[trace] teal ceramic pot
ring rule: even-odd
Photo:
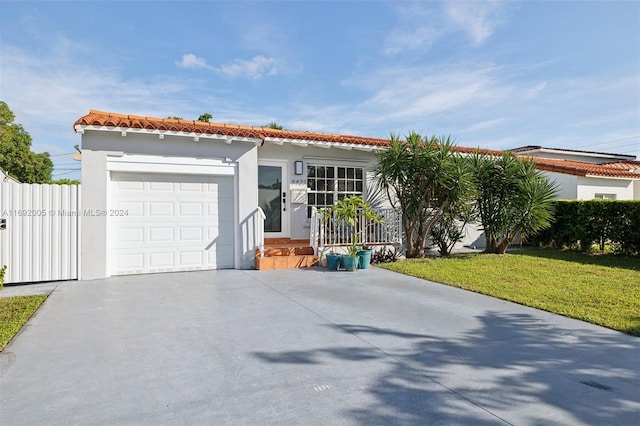
[[[327,254],[326,257],[327,264],[327,268],[330,270],[337,270],[342,256],[339,254]]]
[[[349,256],[343,256],[342,258],[342,262],[344,267],[346,271],[350,271],[354,272],[357,270],[359,257],[357,256],[353,257]]]
[[[371,259],[371,250],[367,249],[368,250],[362,250],[358,251],[359,264],[358,267],[360,269],[368,269]]]

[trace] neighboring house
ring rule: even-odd
[[[582,200],[599,199],[640,200],[640,161],[635,161],[636,156],[597,152],[537,147],[524,147],[513,150],[518,155],[534,157],[538,169],[543,171],[545,175],[558,184],[559,194],[558,199],[577,199]]]
[[[20,183],[20,181],[10,176],[4,169],[0,168],[0,182],[9,183]]]
[[[510,150],[519,155],[525,155],[533,157],[584,162],[595,163],[605,163],[635,161],[636,157],[632,155],[599,152],[568,149],[552,148],[537,146],[526,146]]]

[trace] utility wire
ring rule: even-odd
[[[589,147],[594,146],[611,143],[615,142],[631,140],[640,138],[640,135],[635,135],[637,136],[628,137],[612,140],[600,142],[593,143],[589,143],[581,146],[585,147]],[[625,146],[627,145],[623,145],[621,146]]]
[[[52,176],[54,177],[66,175],[73,173],[75,171],[68,171],[68,172],[53,174]]]

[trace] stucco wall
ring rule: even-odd
[[[166,135],[162,140],[156,135],[130,133],[123,137],[119,132],[88,131],[82,137],[82,203],[83,209],[109,210],[109,173],[107,169],[107,157],[118,153],[146,155],[211,159],[226,159],[237,164],[237,174],[234,179],[236,198],[235,210],[238,218],[236,246],[236,268],[249,268],[253,266],[255,244],[250,225],[256,209],[257,193],[257,146],[250,142],[233,141],[230,145],[224,141],[202,138],[196,142],[192,138]],[[81,278],[87,279],[108,277],[108,219],[103,216],[83,216],[82,221],[81,249],[82,253]]]
[[[372,171],[377,162],[375,153],[356,150],[348,150],[333,148],[302,147],[289,144],[278,145],[270,143],[266,143],[258,149],[258,160],[286,160],[289,177],[285,180],[290,185],[285,185],[287,192],[291,195],[291,183],[306,186],[306,170],[307,164],[345,165],[355,167],[362,167],[365,171],[365,187],[373,184]],[[287,209],[290,213],[290,234],[292,239],[302,239],[309,238],[309,230],[310,224],[307,218],[306,204],[292,203],[289,195]],[[294,161],[303,161],[303,175],[294,175]]]
[[[623,200],[640,199],[640,179],[634,181],[626,179],[583,177],[545,171],[541,172],[558,185],[558,191],[557,199],[570,200],[590,200],[594,199],[596,194],[614,194],[617,200]]]
[[[558,190],[556,197],[557,199],[566,200],[572,200],[577,199],[577,176],[564,174],[545,171],[542,171],[542,174],[546,176],[550,181],[555,182]]]
[[[595,198],[595,194],[615,194],[617,200],[629,200],[633,199],[633,187],[632,180],[620,179],[582,177],[578,177],[577,198],[583,200],[590,200]]]

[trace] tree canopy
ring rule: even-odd
[[[380,187],[386,191],[393,205],[399,205],[402,211],[402,222],[407,242],[407,257],[423,257],[425,242],[432,229],[443,216],[461,203],[468,202],[473,192],[472,176],[468,166],[468,162],[455,151],[450,137],[423,137],[416,133],[411,133],[403,140],[392,134],[389,148],[378,154],[378,165],[374,171]]]
[[[205,122],[210,122],[210,120],[214,117],[209,113],[203,113],[205,114],[201,114],[198,118],[198,121]]]
[[[274,121],[270,122],[269,122],[265,127],[278,130],[282,130],[284,129],[283,126]]]
[[[22,182],[27,183],[50,183],[54,166],[49,153],[35,153],[31,151],[32,140],[30,135],[20,124],[14,123],[15,115],[4,101],[0,101],[0,165],[8,174]]]
[[[534,235],[541,230],[549,227],[553,219],[553,202],[556,192],[556,186],[537,170],[532,160],[520,158],[505,152],[500,158],[484,155],[475,155],[472,159],[475,180],[478,190],[476,205],[487,243],[485,252],[503,254],[517,236]]]

